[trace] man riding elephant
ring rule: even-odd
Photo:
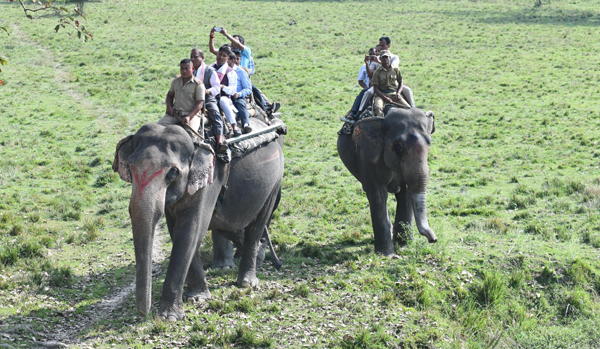
[[[144,316],[150,312],[152,283],[152,249],[155,227],[164,214],[172,243],[172,250],[162,292],[158,314],[162,318],[173,321],[184,318],[182,298],[198,300],[210,298],[210,293],[199,253],[199,247],[208,229],[232,240],[242,241],[232,236],[243,230],[243,251],[239,267],[237,284],[245,288],[258,285],[257,270],[257,256],[266,227],[280,192],[284,161],[281,143],[275,140],[266,142],[229,162],[216,161],[214,149],[197,138],[192,139],[179,125],[165,125],[149,123],[143,126],[133,135],[126,137],[118,143],[112,167],[123,180],[132,183],[129,213],[131,218],[136,264],[136,299],[138,312]],[[252,127],[258,129],[267,127],[263,122],[251,120]],[[183,290],[187,283],[185,294]]]
[[[389,104],[394,104],[402,108],[409,109],[411,108],[410,104],[403,98],[402,93],[403,86],[402,83],[402,76],[398,67],[392,66],[390,62],[391,54],[388,50],[381,54],[381,66],[374,72],[371,80],[374,90],[375,96],[373,110],[375,116],[383,117],[383,109],[386,103]]]
[[[185,59],[180,62],[180,76],[172,80],[171,85],[166,98],[166,114],[157,123],[164,125],[178,124],[181,122],[191,127],[194,131],[198,131],[200,124],[200,119],[198,116],[202,108],[205,98],[205,89],[202,81],[193,76],[193,65],[190,59]]]

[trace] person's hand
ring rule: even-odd
[[[236,92],[233,96],[234,99],[238,99],[239,97],[239,93]]]
[[[390,97],[384,96],[383,99],[386,103],[391,103],[392,101],[392,99],[388,98]]]
[[[365,55],[364,61],[366,65],[367,64],[370,62],[370,57],[369,55]]]
[[[227,36],[227,33],[225,28],[223,26],[220,33],[224,35],[225,36]]]
[[[171,105],[167,105],[166,112],[166,114],[173,116],[174,114],[174,110],[172,106]]]
[[[211,93],[209,89],[206,89],[205,91],[205,95],[210,95],[210,93]]]
[[[402,99],[401,94],[399,91],[394,97],[394,100],[399,101]]]
[[[185,124],[189,125],[192,117],[193,117],[193,115],[189,115],[183,118],[182,119],[182,123]]]
[[[214,36],[214,34],[216,30],[215,28],[217,27],[213,26],[210,32],[210,36]]]

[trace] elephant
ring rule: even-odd
[[[172,244],[171,256],[162,290],[158,315],[169,321],[184,319],[183,302],[183,287],[187,283],[185,299],[203,300],[211,297],[199,252],[199,247],[208,229],[233,238],[234,232],[243,230],[243,249],[236,284],[243,287],[256,286],[259,282],[256,276],[256,259],[261,239],[280,191],[284,165],[284,160],[281,142],[273,141],[251,150],[242,157],[233,159],[228,163],[215,160],[214,149],[204,142],[194,142],[188,133],[179,125],[162,125],[150,123],[144,125],[134,134],[123,139],[118,143],[112,169],[119,173],[122,180],[132,183],[129,211],[132,225],[136,266],[136,302],[138,314],[145,316],[151,309],[152,267],[152,249],[155,227],[164,212]],[[264,128],[265,124],[259,121],[251,120],[253,129]],[[218,200],[221,204],[215,209]]]
[[[437,237],[428,224],[426,208],[426,193],[429,176],[427,158],[432,134],[435,130],[434,114],[430,112],[426,113],[417,108],[405,109],[387,107],[385,117],[369,117],[356,122],[352,135],[340,133],[337,143],[338,153],[343,163],[355,178],[360,181],[369,201],[374,238],[375,251],[384,255],[394,255],[394,241],[406,244],[414,219],[420,234],[425,236],[431,244],[437,242]],[[393,193],[398,201],[394,225],[392,226],[387,205],[388,193]]]

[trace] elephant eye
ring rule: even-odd
[[[174,167],[170,169],[167,175],[167,180],[170,181],[171,181],[178,177],[180,173],[179,169],[175,167]]]
[[[403,151],[403,149],[402,145],[398,142],[396,142],[395,144],[394,142],[393,148],[396,153],[396,154],[401,155]]]

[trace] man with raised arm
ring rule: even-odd
[[[402,77],[398,67],[392,67],[390,61],[391,55],[388,51],[384,51],[380,57],[381,63],[382,65],[374,72],[371,80],[375,93],[374,106],[373,108],[375,116],[383,117],[383,110],[386,103],[391,103],[402,108],[410,109],[411,107],[409,103],[405,101],[401,93],[403,88],[402,81]]]
[[[351,118],[355,120],[359,113],[359,108],[364,95],[370,88],[370,78],[372,74],[368,74],[368,70],[369,71],[375,56],[375,48],[371,48],[368,53],[365,57],[364,62],[365,64],[361,66],[358,75],[358,85],[363,88],[356,98],[354,103],[350,111],[347,116]],[[375,63],[376,64],[379,66],[379,64]]]
[[[201,81],[202,81],[205,87],[205,108],[207,112],[207,116],[211,119],[213,126],[213,132],[217,143],[216,152],[224,152],[227,148],[224,140],[223,133],[223,122],[217,105],[216,96],[220,94],[221,88],[219,79],[215,70],[204,63],[204,54],[202,50],[198,49],[191,49],[190,57],[194,67],[194,76]]]
[[[250,70],[250,75],[253,75],[255,71],[254,62],[251,55],[251,49],[245,45],[245,39],[240,35],[236,35],[230,36],[224,27],[213,27],[210,32],[209,39],[209,48],[212,53],[216,55],[218,54],[218,50],[216,50],[214,43],[214,34],[218,31],[228,39],[230,40],[232,49],[239,49],[241,52],[241,59],[240,66]],[[252,84],[252,93],[258,106],[267,112],[267,114],[271,114],[277,111],[281,103],[275,102],[271,104],[266,103],[262,96],[261,91],[256,86]]]
[[[166,114],[157,123],[164,125],[180,124],[180,122],[191,127],[194,131],[198,131],[200,124],[200,119],[198,115],[202,108],[205,98],[205,89],[204,84],[200,80],[193,76],[193,65],[190,59],[183,59],[180,63],[180,76],[172,80],[169,90],[166,97]]]

